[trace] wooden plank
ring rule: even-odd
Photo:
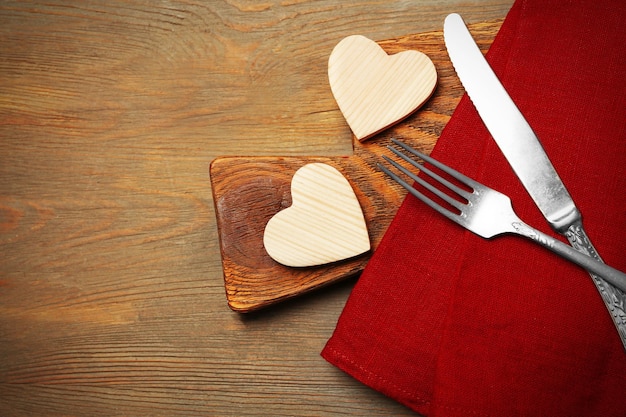
[[[45,416],[307,416],[411,416],[415,413],[332,367],[319,356],[354,285],[353,277],[248,315],[233,313],[226,305],[222,264],[208,171],[211,160],[220,155],[323,156],[352,155],[349,133],[324,81],[326,54],[341,37],[356,33],[378,40],[440,27],[447,12],[460,12],[470,23],[503,17],[514,0],[333,2],[327,1],[256,2],[244,1],[164,2],[111,0],[0,1],[0,251],[0,415],[4,417]]]
[[[329,164],[341,171],[351,184],[363,209],[373,250],[377,247],[405,194],[399,186],[378,171],[376,164],[392,138],[400,138],[426,153],[430,152],[463,93],[462,89],[448,59],[441,30],[380,41],[379,45],[389,54],[413,49],[425,53],[434,63],[438,73],[438,85],[432,97],[422,108],[402,122],[364,142],[353,138],[353,154],[339,157],[218,157],[212,162],[210,170],[224,275],[224,280],[228,304],[234,311],[247,312],[262,308],[357,274],[365,267],[370,254],[327,265],[304,268],[290,268],[277,263],[268,255],[263,246],[263,231],[270,218],[291,204],[290,187],[291,178],[296,170],[307,163],[318,162]],[[487,51],[501,24],[499,20],[470,25],[470,29],[482,50]]]

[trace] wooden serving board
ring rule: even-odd
[[[420,110],[400,123],[364,142],[353,139],[354,154],[340,157],[220,157],[211,162],[210,173],[223,265],[226,294],[229,307],[237,312],[250,312],[357,274],[363,269],[382,238],[405,195],[404,190],[380,172],[375,166],[392,138],[399,138],[426,153],[430,152],[464,92],[448,58],[441,31],[434,31],[377,42],[389,54],[415,49],[429,56],[437,68],[438,84],[434,94]],[[372,251],[359,257],[317,267],[295,268],[283,266],[268,256],[263,245],[263,235],[265,226],[271,217],[291,204],[290,188],[291,178],[297,169],[310,162],[322,162],[337,168],[348,180],[353,188],[363,210],[371,241]],[[483,52],[487,50],[501,25],[502,20],[468,26]]]

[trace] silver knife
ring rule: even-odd
[[[580,213],[545,152],[538,138],[493,71],[475,42],[460,15],[451,13],[444,21],[444,39],[448,53],[459,78],[484,123],[518,177],[546,219],[554,230],[566,236],[572,247],[603,262],[584,231]],[[590,274],[615,324],[624,348],[626,349],[626,294],[595,274]]]

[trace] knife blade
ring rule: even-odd
[[[455,13],[447,16],[444,23],[444,39],[447,50],[458,77],[485,125],[529,194],[548,222],[555,231],[567,237],[572,247],[579,251],[602,261],[583,228],[581,215],[572,198],[548,157],[538,138],[490,66],[472,37],[461,16]],[[610,284],[600,277],[590,273],[591,277],[605,304],[612,318],[624,347],[626,350],[626,296],[624,292]]]

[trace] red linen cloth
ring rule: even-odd
[[[588,273],[523,238],[511,236],[485,240],[459,227],[411,196],[406,198],[380,245],[351,294],[334,333],[321,354],[325,359],[364,383],[426,416],[626,416],[626,354],[610,317]],[[626,271],[626,31],[626,3],[621,0],[519,0],[514,4],[488,54],[488,59],[542,142],[548,154],[581,212],[587,233],[606,262]],[[433,151],[433,156],[462,172],[510,196],[517,214],[528,223],[556,237],[486,130],[470,101],[464,96]]]

